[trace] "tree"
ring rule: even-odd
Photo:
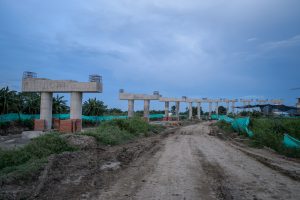
[[[174,116],[176,111],[176,106],[174,104],[171,108],[171,112]]]
[[[106,113],[107,111],[107,114],[112,115],[123,114],[123,111],[121,109],[115,108],[109,108],[111,109],[107,109]]]
[[[104,114],[107,110],[107,106],[103,104],[105,103],[104,102],[96,99],[96,98],[91,98],[84,102],[83,107],[83,114],[89,116],[100,116]]]
[[[69,111],[69,107],[66,104],[67,101],[63,99],[65,97],[63,96],[56,95],[58,96],[54,97],[53,96],[52,112],[53,114],[57,114],[66,113]]]
[[[40,112],[40,104],[41,98],[39,93],[27,93],[21,92],[18,94],[19,100],[19,104],[18,109],[20,113],[31,114],[39,114]]]
[[[17,113],[18,111],[18,106],[20,102],[19,102],[16,91],[10,91],[8,87],[2,87],[0,91],[0,113],[2,114],[13,113]]]
[[[223,106],[219,106],[218,109],[218,114],[223,115],[227,114],[225,113],[227,112],[225,107]]]

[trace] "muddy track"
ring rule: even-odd
[[[162,199],[166,200],[197,199],[209,200],[214,199],[264,199],[268,200],[275,199],[300,199],[300,181],[296,178],[291,178],[291,174],[285,173],[263,162],[249,153],[249,149],[234,146],[230,141],[223,140],[216,136],[211,134],[211,128],[207,122],[182,127],[177,130],[172,130],[160,136],[144,138],[134,142],[116,147],[102,148],[71,153],[65,153],[55,157],[44,176],[37,190],[30,198],[41,199],[101,199],[110,200]],[[274,164],[290,171],[299,171],[299,163],[285,160],[274,155],[268,160],[263,161]],[[271,155],[258,149],[255,155]]]

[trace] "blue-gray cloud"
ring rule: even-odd
[[[36,71],[41,76],[57,79],[72,79],[86,81],[89,74],[98,73],[103,75],[105,86],[102,98],[112,106],[127,106],[117,100],[117,90],[124,87],[127,91],[148,93],[158,89],[166,96],[217,97],[243,97],[248,96],[279,97],[286,98],[288,103],[294,103],[294,99],[297,95],[296,91],[291,92],[289,88],[300,86],[298,75],[300,60],[299,56],[300,46],[299,38],[300,32],[300,2],[296,0],[281,1],[277,0],[233,0],[199,1],[193,0],[137,1],[129,0],[115,1],[93,0],[86,1],[72,0],[58,1],[18,0],[0,0],[0,52],[1,85],[9,85],[18,90],[22,72],[26,70]]]

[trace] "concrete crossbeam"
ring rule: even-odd
[[[123,93],[119,93],[119,99],[122,100],[159,100],[160,96],[159,94],[155,95],[139,94]]]
[[[98,82],[80,82],[69,80],[52,80],[41,78],[27,78],[22,80],[22,91],[25,92],[44,92],[61,93],[78,92],[93,93],[97,93],[102,92],[102,83]]]
[[[159,100],[161,102],[186,102],[186,99],[184,98],[174,98],[160,97]]]

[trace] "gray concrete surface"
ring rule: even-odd
[[[62,93],[77,92],[85,92],[85,93],[89,92],[93,93],[102,92],[102,83],[96,82],[80,82],[69,80],[53,80],[42,78],[27,78],[22,80],[22,91],[25,92],[53,92],[57,93],[64,92]]]
[[[82,93],[80,92],[72,92],[71,95],[71,99],[70,114],[70,118],[73,119],[81,119],[82,117]]]
[[[41,95],[40,115],[40,119],[46,120],[45,121],[45,128],[46,130],[50,130],[52,126],[52,112],[53,94],[50,92],[42,92]]]

